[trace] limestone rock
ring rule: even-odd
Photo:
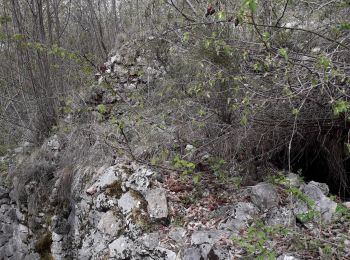
[[[160,219],[167,218],[168,216],[168,209],[166,195],[165,190],[161,189],[154,189],[146,192],[146,198],[145,198],[148,204],[147,209],[149,214],[151,218],[156,219]]]
[[[173,227],[169,232],[168,236],[177,243],[183,243],[185,238],[186,233],[186,229],[179,227]]]
[[[198,260],[203,259],[202,256],[200,248],[192,247],[193,248],[188,248],[184,250],[184,251],[182,259],[185,260]]]
[[[107,234],[111,236],[117,236],[120,231],[122,228],[122,224],[121,220],[116,217],[113,212],[114,211],[109,211],[105,213],[104,213],[101,218],[97,226],[98,230],[99,230],[103,233]]]
[[[284,207],[278,208],[277,207],[272,209],[268,212],[266,219],[266,224],[272,226],[276,225],[280,225],[288,227],[292,227],[295,226],[296,222],[296,219],[293,213],[293,211],[289,209]]]
[[[117,259],[130,259],[131,255],[131,254],[136,248],[135,249],[134,244],[128,237],[122,236],[120,237],[114,241],[108,246],[109,250],[110,257],[114,257]]]
[[[327,184],[325,183],[321,183],[313,181],[311,181],[307,184],[309,185],[313,185],[319,188],[326,197],[329,193],[329,188]]]
[[[321,190],[318,186],[313,183],[309,183],[309,184],[302,187],[301,190],[305,196],[307,196],[310,200],[314,202],[315,206],[308,205],[303,201],[297,198],[296,199],[296,206],[294,212],[296,215],[305,214],[313,210],[319,212],[322,220],[325,222],[330,222],[333,216],[336,211],[337,203],[333,201],[329,198],[324,195],[324,191]]]
[[[144,167],[139,167],[128,179],[125,183],[125,186],[134,190],[141,191],[139,192],[144,192],[149,188],[150,184],[150,182],[149,177],[154,174],[151,170]]]
[[[162,247],[158,247],[157,246],[156,251],[160,252],[161,256],[162,254],[162,259],[167,260],[176,260],[177,255],[176,254],[176,253],[168,249]]]
[[[206,243],[209,244],[214,244],[222,239],[229,239],[231,234],[231,232],[222,230],[218,230],[212,229],[214,230],[202,231],[194,231],[191,237],[191,243],[194,245],[198,245]]]
[[[1,186],[0,187],[0,199],[9,198],[9,191],[5,188]]]
[[[251,197],[253,204],[254,204],[261,209],[260,210],[264,211],[274,207],[278,205],[279,200],[278,195],[273,185],[266,183],[259,183],[251,188]]]
[[[145,246],[146,247],[150,249],[154,249],[154,248],[158,247],[160,238],[160,236],[158,232],[153,232],[155,233],[145,234],[140,238],[139,242]]]
[[[61,145],[59,141],[59,139],[57,135],[53,135],[55,136],[51,137],[47,143],[47,146],[53,151],[58,151],[60,149]]]
[[[233,208],[230,216],[222,223],[221,222],[218,228],[232,231],[237,232],[246,227],[247,227],[248,223],[249,220],[259,213],[259,210],[254,204],[246,202],[238,202]]]
[[[130,191],[121,196],[121,197],[118,201],[118,206],[122,211],[125,215],[126,214],[132,211],[132,209],[136,208],[140,205],[140,201],[139,201],[132,195]]]

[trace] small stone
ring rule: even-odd
[[[266,224],[272,226],[277,225],[286,226],[288,227],[295,226],[296,222],[296,219],[293,213],[293,211],[286,208],[285,207],[279,208],[276,207],[276,208],[271,209],[268,213],[266,219]]]
[[[97,188],[94,186],[91,187],[86,190],[86,193],[91,196],[95,194],[97,192]]]
[[[105,213],[104,213],[101,218],[97,226],[98,229],[103,233],[107,234],[111,236],[117,236],[122,227],[122,222],[114,215],[113,211],[109,211]]]
[[[349,209],[350,209],[350,201],[348,202],[344,202],[343,205]]]
[[[150,181],[148,177],[154,174],[154,172],[146,168],[140,167],[142,168],[137,169],[128,179],[125,183],[125,186],[132,189],[142,192],[144,192],[148,189],[150,185]]]
[[[191,237],[191,243],[195,245],[198,245],[206,243],[209,244],[214,244],[222,239],[229,239],[231,232],[222,230],[211,230],[207,231],[194,231]]]
[[[327,184],[325,183],[321,183],[313,181],[310,181],[308,185],[313,185],[319,188],[326,197],[329,193],[329,188]]]
[[[279,260],[297,260],[299,259],[291,255],[287,254],[284,254],[280,256],[276,259]]]
[[[259,183],[251,188],[251,198],[253,203],[263,211],[274,207],[278,205],[279,200],[278,195],[273,185],[266,183]]]
[[[172,251],[162,247],[157,247],[156,250],[160,252],[163,256],[163,258],[161,259],[168,260],[176,260],[176,256],[177,256],[175,252]]]
[[[109,249],[109,253],[110,257],[114,257],[118,259],[123,259],[130,258],[131,254],[131,253],[134,249],[134,245],[132,241],[128,238],[124,236],[121,236],[110,244],[108,247]]]
[[[140,238],[140,243],[144,245],[146,247],[150,249],[154,249],[155,248],[159,245],[160,235],[158,232],[153,232],[155,233],[145,234]]]
[[[5,188],[2,186],[0,186],[0,199],[9,198],[9,191]]]
[[[151,218],[156,219],[163,219],[168,217],[168,213],[167,200],[165,190],[161,189],[154,189],[146,192],[146,196],[145,198],[148,204],[147,209],[149,214]]]
[[[55,242],[59,242],[63,240],[63,236],[54,232],[52,234],[52,241]]]
[[[294,187],[300,187],[301,183],[300,181],[300,177],[296,174],[292,173],[289,173],[286,178],[289,183],[289,185],[290,185]]]
[[[125,214],[129,213],[133,209],[138,207],[140,203],[140,202],[135,199],[130,192],[126,192],[128,193],[123,194],[119,200],[118,201],[118,206],[123,212]]]
[[[51,137],[49,141],[47,142],[47,146],[53,151],[58,151],[60,148],[60,143],[57,135],[53,135],[55,136]]]
[[[169,232],[168,236],[173,240],[178,243],[180,243],[184,242],[184,240],[186,233],[186,229],[179,227],[174,227],[176,228],[172,228]]]
[[[182,259],[185,260],[198,260],[203,259],[202,256],[200,248],[192,247],[193,248],[188,248],[184,250],[184,251]]]

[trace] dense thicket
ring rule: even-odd
[[[22,136],[26,128],[39,141],[49,133],[56,120],[60,101],[64,101],[69,91],[87,84],[89,72],[106,58],[111,49],[125,40],[135,42],[136,47],[150,50],[167,71],[167,79],[142,97],[143,109],[161,108],[165,111],[170,108],[171,113],[164,113],[165,123],[179,125],[179,142],[192,144],[199,150],[207,150],[228,162],[239,160],[245,172],[259,176],[259,169],[270,163],[289,170],[317,168],[314,162],[324,161],[321,168],[326,168],[328,173],[325,179],[331,179],[341,187],[346,187],[348,177],[349,133],[348,113],[350,56],[349,22],[350,2],[346,0],[325,1],[255,0],[232,1],[164,0],[139,1],[135,0],[108,1],[96,0],[77,1],[39,0],[32,1],[6,0],[1,3],[1,66],[0,71],[2,136],[4,140],[12,139],[14,134]],[[215,12],[207,10],[210,4]]]

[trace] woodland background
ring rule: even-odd
[[[2,0],[0,7],[0,154],[24,141],[38,145],[56,130],[60,119],[72,113],[80,93],[95,83],[94,75],[108,58],[111,51],[127,44],[136,52],[146,52],[165,69],[166,75],[158,82],[130,94],[136,105],[128,115],[130,121],[143,121],[139,124],[156,126],[164,131],[174,130],[178,142],[176,147],[165,142],[157,135],[149,136],[152,131],[145,131],[142,138],[134,140],[135,145],[129,144],[130,151],[143,142],[149,151],[141,157],[151,163],[160,165],[175,159],[180,166],[192,172],[201,159],[195,156],[190,160],[184,156],[186,144],[192,144],[199,152],[210,151],[214,158],[210,165],[219,175],[233,166],[233,162],[239,162],[241,170],[256,178],[263,175],[264,169],[272,166],[296,172],[300,170],[311,178],[322,172],[321,180],[333,185],[333,192],[344,193],[348,186],[350,135],[348,123],[350,70],[350,4],[349,0],[319,0],[313,1],[267,0],[219,1],[184,0]],[[134,128],[125,121],[124,131]],[[209,5],[216,11],[206,16]]]

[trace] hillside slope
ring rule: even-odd
[[[2,170],[0,192],[0,259],[182,259],[186,260],[205,259],[265,259],[350,259],[350,217],[349,202],[342,203],[334,196],[330,196],[327,184],[311,181],[305,184],[301,176],[265,166],[260,169],[264,174],[255,178],[250,175],[247,167],[234,160],[229,165],[213,156],[210,150],[200,149],[191,140],[191,134],[205,138],[205,130],[191,128],[193,124],[184,124],[174,112],[186,108],[186,114],[191,114],[192,105],[190,98],[183,100],[183,107],[172,105],[171,100],[163,103],[150,94],[146,110],[140,95],[145,96],[166,81],[167,68],[154,59],[146,50],[137,51],[132,47],[134,43],[129,43],[111,53],[104,72],[96,75],[96,83],[88,89],[74,95],[66,103],[63,116],[53,132],[40,148],[31,147],[27,144],[1,158],[2,165],[9,166],[9,174]],[[217,122],[213,115],[207,122]]]

